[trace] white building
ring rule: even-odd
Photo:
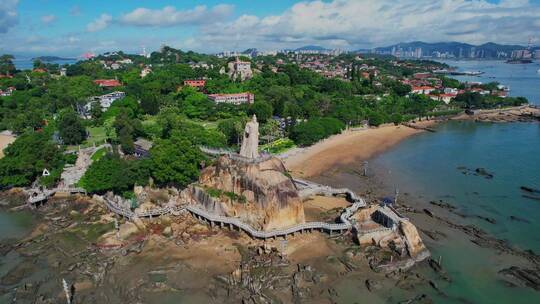
[[[0,96],[4,97],[11,96],[14,90],[15,92],[16,88],[14,87],[9,87],[5,90],[7,91],[4,91],[0,89]]]
[[[435,88],[428,86],[417,86],[419,87],[413,86],[411,92],[414,94],[423,94],[428,95],[432,92],[435,91]]]
[[[228,65],[229,72],[228,73],[229,77],[234,80],[238,78],[242,81],[250,79],[253,77],[253,73],[251,69],[251,62],[241,61],[237,56],[236,60],[229,62]]]
[[[124,92],[116,91],[111,93],[100,96],[95,96],[88,98],[88,102],[83,106],[78,108],[78,112],[82,117],[87,119],[91,118],[90,112],[92,108],[92,104],[98,102],[103,112],[107,110],[111,106],[114,101],[124,98],[127,94]]]
[[[212,94],[208,95],[208,98],[216,103],[227,103],[236,105],[245,104],[245,103],[250,104],[254,103],[254,94],[250,93],[238,93],[236,94]]]
[[[140,73],[140,77],[143,78],[150,74],[151,72],[152,74],[152,69],[148,66],[143,69],[142,69]]]
[[[457,88],[445,88],[444,91],[445,94],[452,94],[457,95],[459,91]]]

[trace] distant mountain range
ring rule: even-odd
[[[32,58],[32,60],[39,60],[45,62],[63,61],[67,61],[76,60],[75,58],[66,58],[55,56],[40,56],[38,57]]]

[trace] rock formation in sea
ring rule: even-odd
[[[205,168],[201,173],[198,183],[190,186],[183,193],[183,199],[200,205],[210,212],[219,215],[237,218],[259,230],[270,230],[288,227],[305,222],[304,210],[301,199],[291,177],[287,173],[286,169],[282,161],[275,157],[261,157],[258,152],[258,124],[254,114],[252,121],[246,124],[240,155],[227,155],[219,157],[212,166]]]
[[[192,202],[200,203],[204,208],[213,213],[225,216],[236,217],[257,229],[270,230],[287,227],[305,222],[304,212],[302,201],[292,180],[287,174],[283,163],[277,158],[273,157],[257,163],[253,163],[236,160],[228,156],[223,156],[216,160],[215,165],[205,168],[201,173],[198,184],[191,186],[188,192]]]

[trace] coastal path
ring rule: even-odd
[[[161,208],[157,208],[143,213],[138,213],[126,208],[121,207],[115,202],[108,198],[104,198],[105,205],[112,212],[129,219],[140,218],[144,217],[149,218],[156,217],[167,214],[176,214],[187,211],[199,220],[207,222],[213,227],[216,225],[223,227],[227,226],[231,229],[235,228],[245,232],[254,238],[264,239],[282,237],[300,232],[301,233],[315,230],[332,234],[336,232],[340,234],[353,228],[354,224],[351,219],[354,213],[359,209],[366,206],[366,202],[349,189],[337,189],[302,180],[294,179],[295,184],[304,191],[303,194],[308,196],[317,194],[330,195],[334,195],[345,194],[352,205],[344,209],[344,211],[340,216],[340,223],[310,222],[298,224],[290,227],[268,231],[258,230],[236,218],[213,214],[195,205],[190,205],[186,204],[173,207],[169,206]]]
[[[45,189],[33,188],[26,191],[29,195],[28,200],[27,198],[27,203],[32,205],[46,200],[51,196],[55,195],[57,193],[62,193],[73,194],[82,193],[86,194],[86,190],[82,188],[74,187],[60,187],[52,189]]]

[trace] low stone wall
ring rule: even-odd
[[[390,235],[395,232],[391,229],[387,228],[379,228],[381,229],[376,229],[368,231],[362,232],[364,231],[357,231],[357,235],[358,241],[360,245],[374,243],[372,242],[378,243],[378,241]]]

